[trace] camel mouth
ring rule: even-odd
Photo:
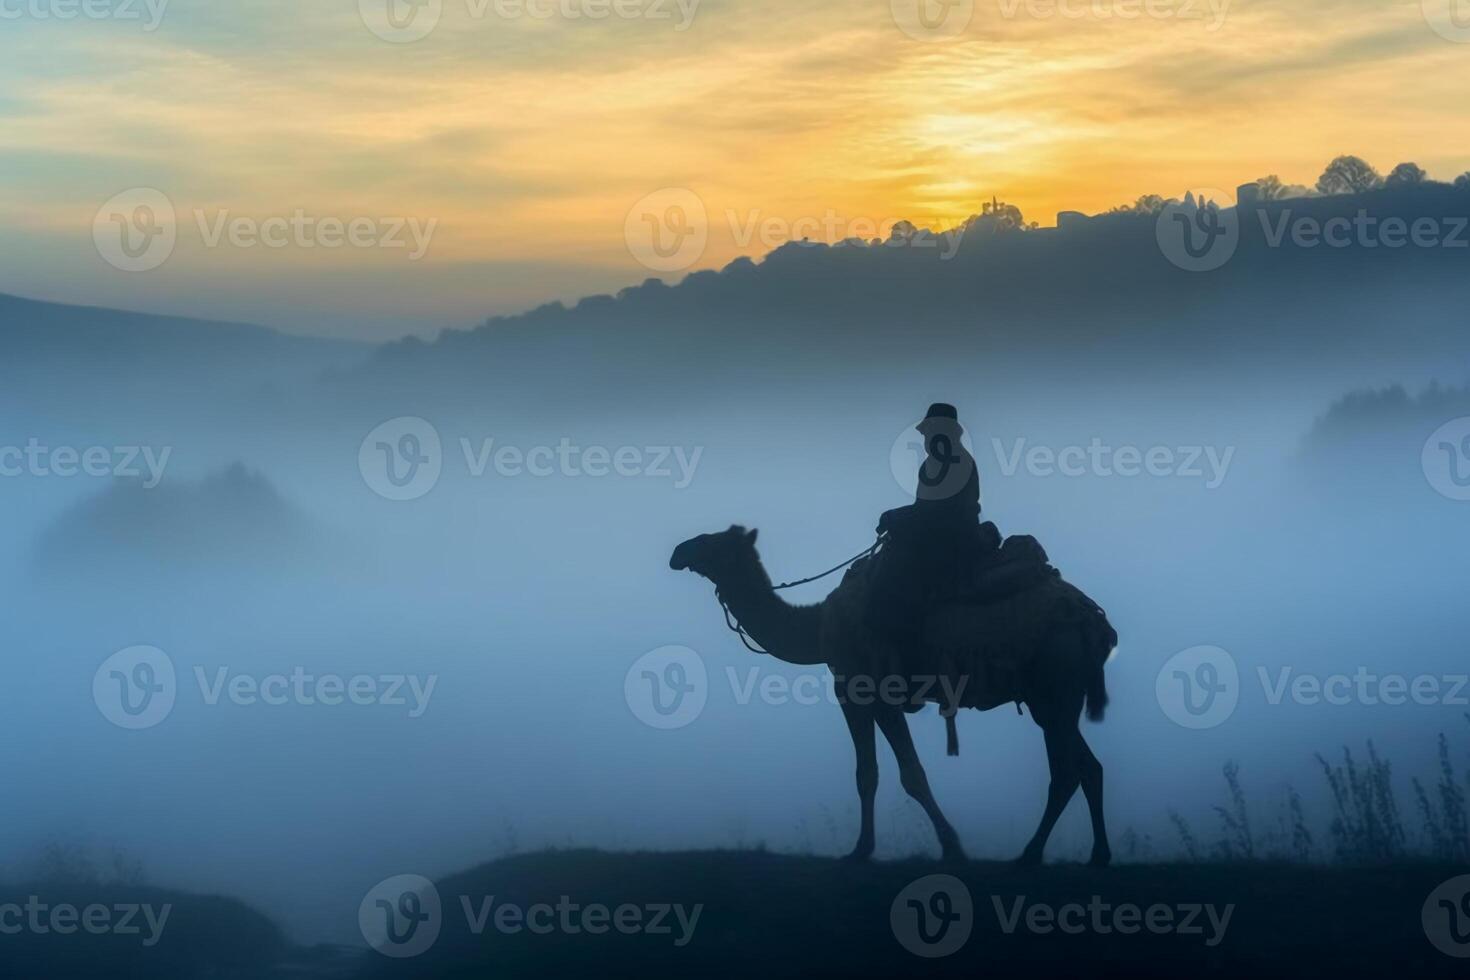
[[[672,570],[679,571],[689,570],[691,566],[687,554],[685,545],[681,545],[674,550],[669,561],[669,566]]]

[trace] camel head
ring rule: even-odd
[[[735,524],[725,531],[700,535],[685,541],[676,547],[670,560],[670,567],[677,571],[690,570],[717,584],[728,581],[733,577],[759,564],[759,558],[755,548],[758,532]]]

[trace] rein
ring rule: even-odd
[[[772,586],[773,591],[780,591],[817,581],[849,566],[861,559],[872,556],[884,541],[887,535],[880,535],[872,545],[848,559],[825,571],[813,576]],[[728,603],[716,588],[716,594],[725,616],[727,627],[739,637],[748,650],[758,654],[769,655],[769,651],[760,648],[738,622],[731,611]]]
[[[860,559],[868,557],[875,553],[886,537],[886,534],[879,536],[871,546],[837,565],[819,574],[806,578],[773,586],[773,590],[778,591],[784,590],[822,579],[854,563]]]

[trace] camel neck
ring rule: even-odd
[[[807,665],[820,663],[820,606],[794,607],[782,599],[761,570],[719,585],[718,594],[739,623],[762,648],[778,659],[788,663]]]

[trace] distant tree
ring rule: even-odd
[[[1261,200],[1269,201],[1282,199],[1285,195],[1286,186],[1277,175],[1273,174],[1260,178],[1255,182],[1258,189]]]
[[[895,223],[890,231],[889,242],[904,242],[911,241],[918,233],[918,229],[910,220],[900,220]]]
[[[993,198],[992,202],[987,202],[982,205],[982,217],[991,217],[997,222],[998,226],[1007,228],[1024,227],[1025,223],[1022,213],[1018,207]]]
[[[1386,185],[1392,187],[1411,186],[1423,184],[1427,178],[1426,172],[1416,164],[1411,162],[1405,162],[1396,166],[1386,179]]]
[[[1455,187],[1463,189],[1470,189],[1470,172],[1461,175],[1455,179],[1454,184]]]
[[[1037,227],[1036,223],[1027,224],[1021,211],[1017,206],[1003,202],[993,197],[992,201],[983,203],[981,214],[971,216],[962,225],[965,230],[984,230],[992,233],[1013,230],[1028,230]]]
[[[1317,182],[1317,189],[1320,193],[1328,195],[1361,193],[1381,186],[1383,181],[1375,169],[1365,161],[1358,157],[1349,155],[1342,155],[1333,160],[1328,166]]]
[[[1113,208],[1111,213],[1120,214],[1138,214],[1148,216],[1155,216],[1161,213],[1168,205],[1178,203],[1177,199],[1166,199],[1156,194],[1141,195],[1132,205],[1123,205]]]
[[[1284,183],[1277,175],[1272,174],[1259,179],[1255,183],[1259,190],[1260,200],[1265,201],[1274,201],[1311,196],[1314,192],[1305,185]]]

